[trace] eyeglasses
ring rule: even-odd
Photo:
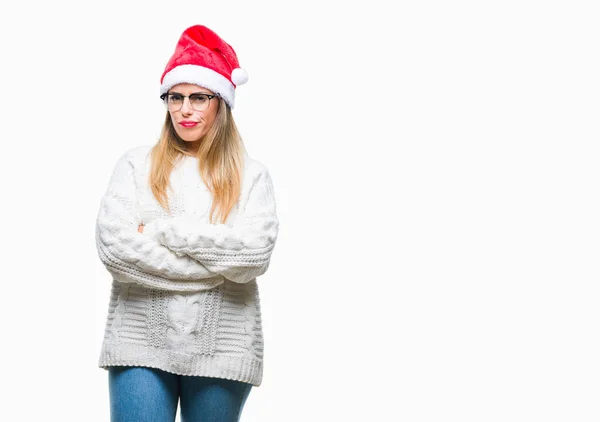
[[[190,106],[195,110],[201,112],[206,110],[209,106],[211,100],[219,95],[213,95],[202,93],[194,93],[187,96],[177,93],[165,93],[159,97],[164,101],[165,105],[169,111],[174,112],[181,110],[185,97],[189,98]]]

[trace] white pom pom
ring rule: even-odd
[[[248,80],[248,75],[244,69],[240,68],[235,68],[232,72],[231,76],[231,80],[233,81],[236,86],[241,85],[247,82]]]

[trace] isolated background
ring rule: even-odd
[[[426,1],[392,2],[379,1],[227,2],[12,2],[0,10],[2,142],[3,328],[2,332],[4,404],[0,410],[1,420],[108,421],[107,372],[96,367],[108,306],[110,278],[97,257],[93,232],[99,203],[116,160],[128,148],[155,142],[165,113],[158,97],[159,79],[181,32],[193,23],[210,26],[235,48],[250,81],[238,88],[234,114],[250,155],[266,164],[274,178],[281,232],[269,272],[260,279],[266,352],[263,385],[251,391],[242,421],[350,421],[599,421],[600,383],[598,327],[599,179],[599,15],[596,1]]]

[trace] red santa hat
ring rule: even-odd
[[[248,76],[244,69],[240,68],[236,54],[233,48],[222,39],[214,32],[205,26],[197,25],[185,29],[178,42],[174,53],[167,64],[161,78],[160,95],[164,94],[172,87],[180,83],[187,83],[199,85],[220,95],[230,107],[234,108],[235,92],[236,86],[247,82]]]

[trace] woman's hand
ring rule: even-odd
[[[143,233],[144,224],[139,224],[138,227],[138,232]]]

